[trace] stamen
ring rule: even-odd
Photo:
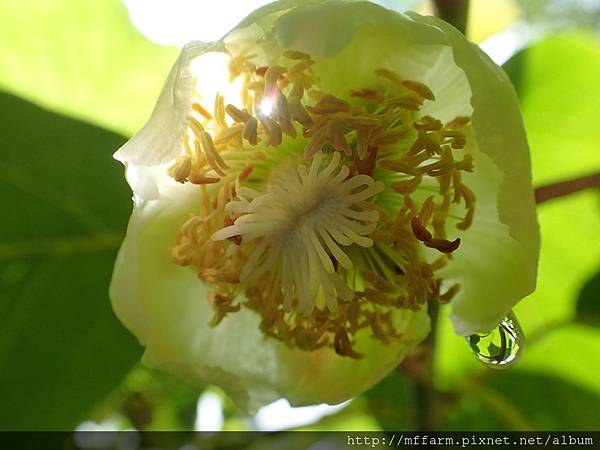
[[[429,87],[424,84],[417,81],[403,80],[401,84],[412,91],[418,93],[422,97],[426,99],[431,101],[435,100],[434,94],[429,88]]]
[[[190,156],[185,155],[178,157],[174,164],[168,169],[168,174],[174,178],[177,182],[182,183],[186,182],[190,173],[192,165]]]
[[[212,112],[202,107],[202,86],[197,84],[181,152],[166,171],[177,182],[199,185],[200,212],[184,223],[171,250],[174,263],[192,267],[213,290],[208,299],[215,312],[210,325],[215,326],[243,306],[233,300],[244,294],[244,305],[261,315],[260,328],[266,335],[308,352],[327,345],[344,357],[361,358],[354,349],[357,332],[365,328],[384,344],[400,337],[393,320],[395,309],[419,310],[430,298],[444,304],[451,301],[461,288],[457,283],[442,293],[443,279],[436,275],[460,246],[461,238],[447,240],[449,221],[459,230],[467,230],[475,218],[475,195],[462,181],[461,173],[474,171],[474,162],[466,147],[470,117],[459,116],[445,124],[433,116],[414,117],[425,101],[436,101],[432,90],[421,81],[407,80],[389,69],[377,69],[374,73],[392,83],[388,86],[355,87],[344,95],[321,91],[310,54],[287,48],[279,65],[256,67],[255,55],[241,54],[230,59],[230,81],[238,78],[239,100],[225,105],[224,95],[216,93]],[[429,264],[424,256],[423,247],[437,249],[442,255]],[[464,208],[464,216],[457,220],[455,208]]]
[[[193,103],[192,106],[192,110],[195,111],[200,114],[208,120],[212,120],[213,118],[211,115],[201,104],[197,103]]]

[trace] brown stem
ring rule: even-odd
[[[600,187],[600,172],[594,174],[581,177],[565,181],[550,184],[539,187],[535,189],[535,195],[536,203],[539,204],[552,199],[569,195],[585,189],[596,187],[596,188]]]
[[[464,34],[466,33],[469,5],[469,0],[434,0],[436,15],[447,22],[451,24]]]
[[[438,430],[438,411],[439,399],[433,383],[435,347],[437,332],[437,328],[439,313],[439,303],[435,300],[431,300],[428,305],[428,312],[431,322],[431,332],[421,345],[422,349],[420,364],[421,374],[415,381],[416,421],[418,431]]]

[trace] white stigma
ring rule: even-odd
[[[229,202],[227,212],[240,215],[233,224],[218,231],[212,236],[212,240],[221,240],[236,236],[242,236],[242,248],[251,243],[256,245],[242,270],[241,279],[246,282],[257,279],[268,271],[277,280],[284,296],[284,308],[289,312],[294,298],[298,299],[297,311],[309,315],[315,304],[315,298],[323,296],[329,309],[335,310],[338,298],[348,301],[352,298],[353,292],[337,272],[337,264],[346,270],[352,268],[352,261],[340,246],[350,246],[354,244],[364,247],[372,246],[373,242],[368,236],[375,228],[380,215],[376,212],[360,210],[357,205],[382,191],[384,187],[383,183],[374,181],[370,176],[361,174],[348,178],[350,171],[346,165],[340,165],[340,153],[335,151],[328,164],[320,168],[324,155],[319,153],[313,157],[310,168],[303,164],[295,168],[273,173],[265,192],[261,193],[247,188],[240,188],[239,193],[242,200]]]

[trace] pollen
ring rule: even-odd
[[[175,182],[198,185],[200,208],[183,223],[170,250],[174,264],[191,267],[212,290],[207,300],[215,312],[210,325],[215,326],[245,307],[261,316],[260,328],[265,335],[307,352],[326,347],[347,358],[362,358],[356,347],[358,333],[363,330],[385,344],[401,337],[395,317],[400,310],[419,311],[429,300],[447,304],[461,291],[458,284],[451,285],[438,275],[439,269],[451,263],[475,217],[476,197],[461,174],[477,170],[467,140],[470,117],[458,116],[446,123],[420,111],[425,103],[440,101],[428,85],[384,67],[373,70],[372,85],[354,86],[345,95],[328,93],[320,87],[312,56],[294,49],[285,49],[276,65],[256,67],[254,54],[241,54],[230,58],[228,83],[240,91],[235,94],[216,92],[208,96],[197,82],[180,154],[166,169]]]

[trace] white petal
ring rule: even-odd
[[[480,156],[475,155],[475,173],[467,179],[478,197],[474,226],[467,234],[447,271],[448,275],[461,282],[463,289],[453,302],[452,319],[457,333],[465,335],[493,328],[516,303],[535,289],[540,240],[531,177],[530,157],[516,93],[506,74],[487,57],[478,47],[465,41],[456,29],[437,19],[410,14],[413,20],[439,27],[440,39],[445,39],[452,45],[455,63],[465,71],[472,93],[471,103],[474,109],[472,120]]]
[[[245,308],[227,317],[215,328],[209,327],[212,311],[206,300],[208,289],[191,269],[171,263],[169,248],[182,224],[197,202],[197,193],[184,186],[174,184],[163,191],[159,200],[146,202],[135,210],[116,265],[110,292],[114,308],[119,318],[139,339],[146,348],[143,362],[149,366],[164,369],[196,382],[215,384],[223,388],[239,407],[250,412],[282,396],[295,405],[325,402],[335,404],[359,394],[376,383],[394,368],[429,332],[429,321],[426,311],[404,312],[397,318],[398,330],[404,337],[387,346],[372,338],[367,330],[361,333],[357,350],[366,354],[360,361],[338,356],[332,349],[326,348],[313,352],[292,350],[282,343],[264,336],[259,329],[260,316]]]
[[[185,46],[170,72],[154,110],[148,122],[126,143],[115,153],[114,158],[126,164],[145,166],[152,166],[168,162],[175,158],[180,152],[181,144],[187,124],[187,118],[191,109],[191,98],[194,87],[189,69],[189,64],[194,57],[209,48],[209,44],[194,42]]]

